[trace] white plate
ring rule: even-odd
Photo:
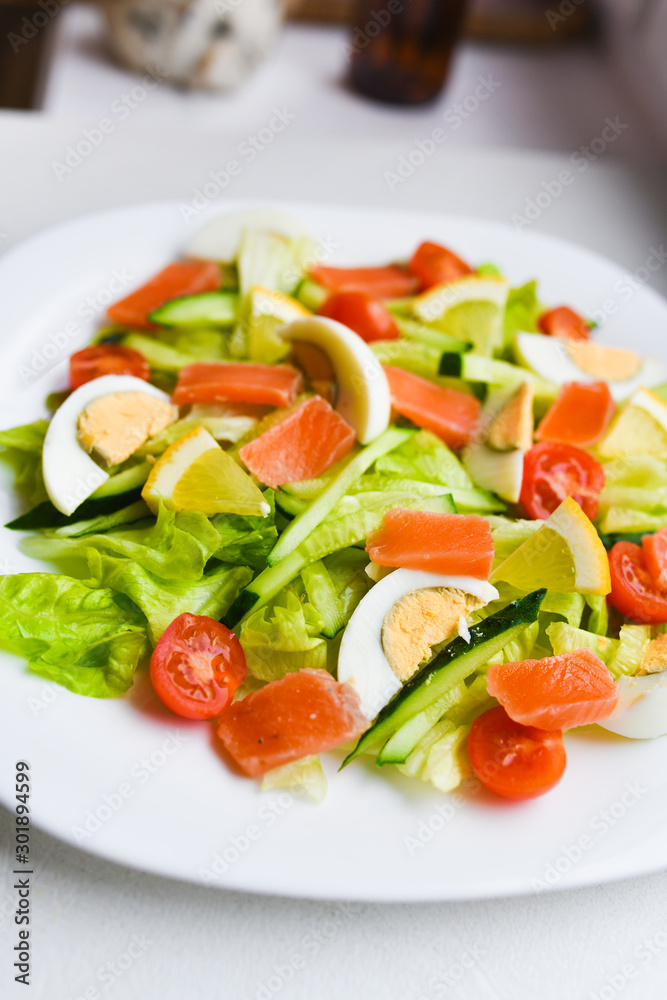
[[[419,901],[476,898],[593,884],[656,870],[667,866],[667,800],[663,788],[667,765],[667,739],[635,743],[592,728],[567,738],[569,763],[564,779],[551,794],[529,803],[509,804],[486,795],[444,796],[419,783],[358,763],[337,775],[338,757],[326,755],[330,791],[320,807],[282,793],[259,793],[255,782],[235,776],[228,768],[207,725],[179,721],[157,705],[144,679],[126,699],[101,701],[79,697],[27,673],[21,660],[2,654],[0,800],[12,809],[13,775],[8,759],[28,759],[32,770],[34,823],[57,837],[114,861],[171,877],[228,888],[306,897],[386,901]],[[68,354],[88,340],[108,303],[122,292],[113,283],[114,273],[135,286],[178,254],[189,235],[220,210],[208,210],[185,224],[175,203],[121,209],[80,218],[28,241],[0,261],[3,307],[0,427],[12,426],[40,416],[46,393],[65,386]],[[539,276],[542,299],[593,312],[612,299],[618,306],[602,333],[605,341],[648,351],[661,350],[667,321],[667,304],[645,287],[628,296],[621,269],[584,249],[533,233],[521,235],[504,226],[467,218],[309,205],[286,205],[324,238],[323,251],[335,263],[380,262],[405,255],[424,237],[442,241],[473,262],[496,261],[514,284]],[[4,572],[37,568],[17,550],[18,536],[1,528],[0,563]],[[0,510],[3,524],[19,510],[6,475]]]

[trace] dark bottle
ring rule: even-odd
[[[467,0],[359,0],[351,46],[351,81],[356,90],[378,100],[399,104],[414,104],[429,101],[437,96],[447,77],[452,52],[460,31]]]

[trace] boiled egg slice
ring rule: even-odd
[[[607,730],[631,739],[651,739],[667,734],[667,670],[659,673],[630,677],[622,675],[617,682],[619,697],[618,707],[613,716],[597,724]]]
[[[328,355],[335,373],[338,389],[336,408],[343,418],[354,428],[358,441],[362,444],[368,444],[380,435],[388,427],[391,415],[391,396],[386,376],[381,365],[366,342],[347,326],[328,318],[312,316],[289,323],[279,328],[277,332],[288,341],[305,341],[319,347]]]
[[[633,351],[610,347],[587,341],[569,341],[540,334],[520,332],[516,336],[516,349],[520,362],[536,373],[560,385],[576,381],[583,382],[605,381],[609,386],[611,394],[616,401],[624,400],[640,387],[655,387],[667,381],[667,367],[654,357],[642,358]]]
[[[54,414],[45,437],[42,464],[43,477],[48,496],[57,509],[68,516],[109,478],[109,474],[93,460],[82,445],[80,437],[80,417],[94,401],[117,394],[137,394],[137,403],[142,404],[146,397],[159,400],[164,407],[170,408],[174,419],[178,411],[173,408],[168,395],[141,379],[127,375],[107,375],[86,383],[71,393]],[[105,406],[92,415],[98,422],[103,413],[106,423],[95,432],[94,422],[88,425],[88,438],[83,437],[93,450],[96,440],[104,439],[108,454],[113,455],[115,450],[112,440],[115,431],[123,438],[126,432],[125,424],[132,421],[132,412],[125,413],[113,426],[113,415]]]
[[[309,235],[307,228],[299,219],[281,211],[269,209],[249,209],[220,215],[199,231],[188,243],[185,250],[187,257],[231,262],[236,258],[241,242],[244,230],[261,230],[273,232],[289,238],[296,238]]]
[[[498,591],[487,582],[468,577],[449,576],[405,569],[397,569],[376,583],[362,600],[350,619],[341,642],[338,664],[338,681],[351,683],[359,693],[362,713],[372,720],[400,689],[426,655],[431,646],[446,639],[451,633],[466,636],[465,608],[480,607],[498,598]],[[435,603],[437,614],[435,624],[433,613]]]

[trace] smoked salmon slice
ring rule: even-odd
[[[421,428],[430,430],[442,439],[452,449],[459,450],[469,443],[478,424],[480,404],[475,397],[451,388],[440,386],[410,372],[391,366],[383,366],[389,385],[393,408]]]
[[[303,383],[303,376],[297,369],[289,365],[271,365],[244,363],[217,363],[196,362],[181,369],[173,396],[173,402],[179,405],[190,403],[231,401],[235,402],[265,404],[279,407],[292,406]]]
[[[155,325],[149,321],[148,317],[151,312],[168,301],[178,297],[216,290],[221,286],[221,270],[218,263],[211,261],[198,262],[192,261],[183,261],[168,265],[141,287],[107,309],[107,316],[112,322],[138,329],[156,329]]]

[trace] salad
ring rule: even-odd
[[[599,344],[589,321],[568,306],[541,303],[535,280],[512,288],[497,264],[464,260],[447,247],[425,241],[404,261],[361,267],[313,266],[313,238],[298,221],[275,211],[224,214],[195,236],[182,257],[113,306],[91,344],[70,356],[68,383],[46,402],[50,417],[0,432],[1,457],[12,465],[24,512],[5,527],[22,533],[22,550],[58,570],[0,577],[0,645],[26,659],[31,671],[83,696],[119,697],[147,667],[156,696],[176,715],[212,723],[233,769],[270,787],[305,786],[317,800],[327,788],[318,755],[338,747],[346,767],[359,759],[431,784],[446,793],[473,774],[492,792],[514,800],[544,794],[559,781],[567,764],[563,732],[592,723],[628,738],[654,738],[667,733],[667,368],[659,360]]]

